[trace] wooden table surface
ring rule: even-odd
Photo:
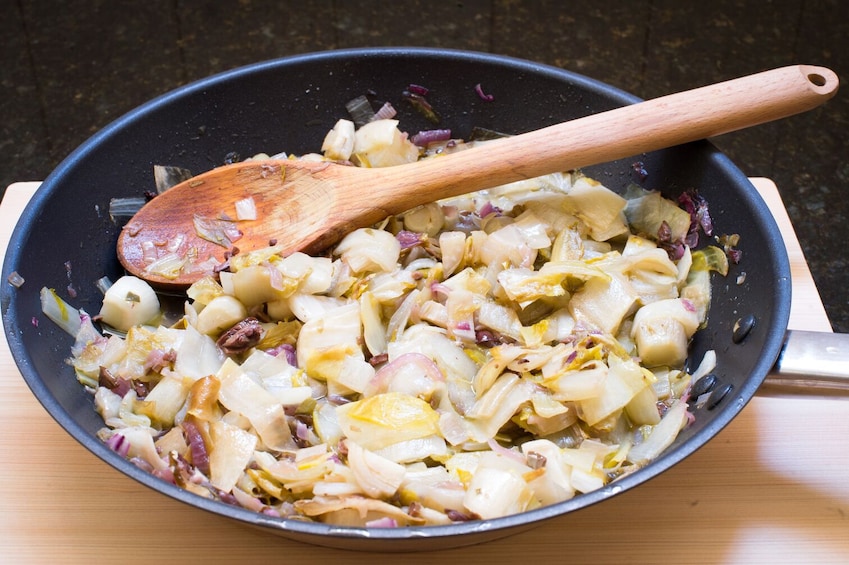
[[[840,398],[756,397],[718,437],[681,463],[651,481],[595,506],[549,521],[532,530],[502,539],[471,547],[405,555],[352,552],[316,547],[263,533],[176,502],[125,477],[84,449],[55,423],[30,392],[17,369],[3,337],[0,346],[0,563],[109,563],[272,562],[308,564],[344,560],[346,564],[372,563],[426,563],[445,559],[470,565],[489,563],[849,563],[849,400]],[[794,290],[790,328],[832,331],[775,185],[763,178],[755,181],[779,222],[790,253]],[[14,224],[38,183],[17,183],[9,187],[0,206],[0,252],[4,253]]]

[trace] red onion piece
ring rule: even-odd
[[[400,244],[402,249],[408,249],[420,245],[423,241],[422,234],[406,230],[401,230],[396,236],[396,238]]]
[[[411,142],[420,147],[425,147],[431,143],[438,142],[447,141],[451,139],[451,129],[433,129],[431,130],[422,130],[411,137]]]
[[[144,362],[144,369],[146,373],[152,369],[158,372],[172,362],[176,360],[176,352],[173,350],[152,349],[148,354]]]
[[[494,95],[484,93],[484,92],[480,83],[475,85],[475,91],[481,99],[485,101],[490,102],[494,100]]]
[[[279,291],[284,291],[284,281],[282,272],[269,262],[266,261],[261,264],[266,268],[269,275],[269,283],[272,288]]]
[[[310,435],[309,430],[305,423],[297,419],[296,424],[296,438],[303,440],[308,440]]]
[[[527,464],[526,458],[522,454],[502,446],[494,439],[492,437],[486,442],[492,451],[513,460],[523,464]]]
[[[445,299],[451,291],[451,289],[447,284],[441,283],[436,282],[431,284],[431,291],[434,295],[436,299],[437,298]]]
[[[163,480],[171,484],[176,484],[175,478],[173,470],[169,467],[161,470],[157,469],[152,469],[151,473],[158,478]]]
[[[413,84],[408,85],[408,91],[417,94],[421,96],[425,96],[429,93],[429,89],[421,85]]]
[[[296,351],[293,345],[284,343],[266,351],[269,354],[275,356],[283,355],[290,366],[297,367],[297,358]]]
[[[398,523],[392,518],[385,517],[377,519],[366,522],[365,526],[375,528],[398,528]]]
[[[186,435],[186,439],[190,449],[192,457],[192,462],[199,471],[205,474],[209,474],[209,454],[202,435],[198,427],[193,423],[189,421],[183,421],[182,427]]]
[[[484,218],[492,214],[499,216],[503,215],[503,211],[499,208],[495,206],[488,200],[481,208],[479,212],[479,217]]]
[[[106,441],[106,445],[115,452],[123,457],[127,457],[130,447],[130,443],[121,433],[115,433]]]
[[[397,114],[396,110],[390,102],[385,102],[378,110],[374,115],[373,120],[384,119],[390,119],[394,118]]]

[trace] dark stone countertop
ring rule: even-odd
[[[844,77],[849,73],[849,20],[840,0],[720,1],[695,3],[667,0],[579,2],[506,0],[449,2],[362,2],[251,0],[208,2],[153,0],[143,2],[86,0],[63,6],[46,0],[19,0],[0,17],[0,31],[5,39],[0,68],[4,96],[0,97],[0,189],[15,181],[43,179],[66,155],[107,123],[151,98],[193,80],[245,64],[298,53],[348,47],[401,45],[446,47],[491,52],[529,59],[576,71],[648,98],[769,68],[798,63],[826,65]],[[825,106],[810,113],[715,139],[748,176],[768,176],[777,182],[835,329],[849,332],[849,271],[843,242],[849,238],[849,200],[844,196],[849,175],[849,96],[840,94]]]

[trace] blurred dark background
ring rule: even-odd
[[[579,72],[647,98],[784,65],[806,63],[832,67],[845,82],[849,76],[849,11],[842,0],[709,1],[651,0],[577,2],[566,0],[535,1],[507,0],[428,1],[250,0],[67,0],[8,0],[0,20],[0,33],[4,38],[0,70],[3,92],[0,102],[0,191],[13,181],[42,180],[72,150],[109,122],[153,97],[191,81],[249,63],[305,52],[363,46],[431,46],[483,51],[529,59]],[[772,177],[779,187],[835,330],[849,333],[849,272],[846,249],[849,211],[849,94],[846,87],[834,100],[814,112],[715,139],[747,175]]]

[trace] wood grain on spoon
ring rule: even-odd
[[[384,168],[361,168],[332,163],[289,160],[252,161],[220,167],[175,186],[146,204],[123,229],[118,240],[118,256],[127,271],[160,287],[184,288],[211,270],[207,261],[205,270],[193,270],[190,265],[204,262],[209,256],[222,263],[230,244],[218,245],[197,236],[194,217],[236,217],[235,202],[252,196],[257,208],[257,219],[237,222],[241,236],[231,244],[243,252],[263,248],[275,241],[284,254],[296,251],[318,252],[338,241],[346,232],[375,223],[386,217],[432,201],[555,172],[571,170],[726,133],[811,110],[836,94],[839,80],[833,70],[803,65],[785,67],[650,100],[483,144],[473,148],[409,164]],[[188,257],[187,266],[172,279],[147,270],[152,256],[173,252]]]

